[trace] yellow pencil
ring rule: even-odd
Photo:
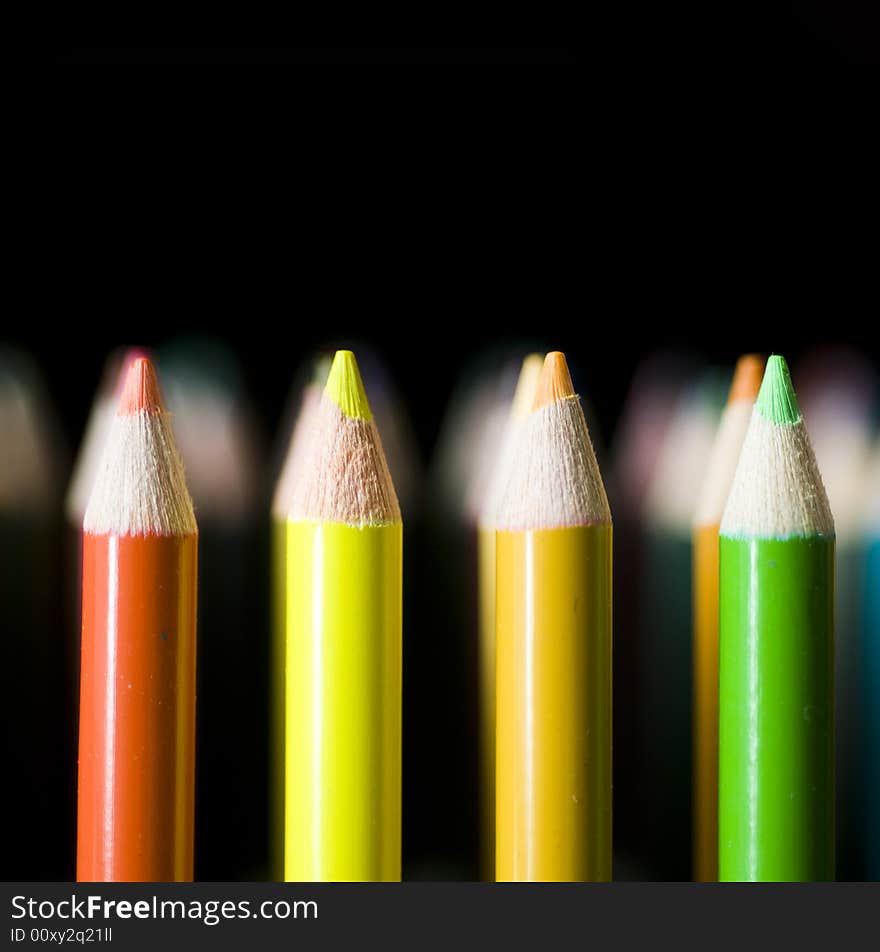
[[[315,419],[303,466],[293,488],[287,526],[285,876],[287,881],[392,881],[400,879],[401,815],[401,666],[402,524],[396,495],[354,357],[349,351],[337,351]]]
[[[524,422],[497,514],[497,643],[496,878],[500,881],[604,881],[611,877],[611,592],[612,534],[610,510],[580,404],[573,389],[563,354],[548,353],[537,389],[533,410]]]
[[[725,409],[722,415],[697,502],[693,531],[693,874],[695,881],[717,881],[718,842],[718,724],[719,526],[763,374],[764,359],[755,355],[745,355],[738,360]]]
[[[511,405],[508,420],[490,479],[478,525],[477,544],[478,566],[478,609],[479,723],[480,871],[481,879],[493,881],[495,858],[495,711],[496,703],[495,680],[496,641],[495,636],[496,612],[496,531],[497,508],[509,475],[511,462],[516,448],[516,438],[523,422],[531,410],[544,358],[539,354],[530,354],[524,358]]]

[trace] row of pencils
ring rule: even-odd
[[[60,802],[75,803],[76,877],[82,881],[175,881],[265,877],[298,881],[395,881],[406,877],[600,882],[615,877],[738,881],[877,878],[880,861],[880,557],[880,466],[866,417],[859,436],[846,430],[854,413],[834,414],[829,493],[846,484],[845,525],[837,524],[785,361],[748,355],[739,361],[722,411],[717,376],[672,401],[665,370],[649,382],[648,412],[621,425],[627,476],[613,480],[616,526],[581,401],[561,352],[525,357],[514,388],[491,382],[492,400],[480,406],[473,393],[449,417],[457,438],[441,449],[440,484],[416,518],[421,564],[414,569],[396,486],[415,481],[385,450],[380,430],[396,450],[400,431],[374,412],[353,353],[318,360],[298,394],[265,534],[246,506],[256,495],[254,474],[229,464],[231,446],[256,454],[247,430],[211,398],[209,381],[189,381],[190,414],[168,413],[153,362],[144,351],[118,356],[84,442],[68,495],[73,530],[66,546],[67,606],[83,623],[69,639],[42,616],[54,566],[47,469],[25,465],[29,449],[11,451],[3,469],[5,692],[21,717],[7,717],[8,755],[20,778],[13,800],[9,878],[42,878],[69,831]],[[21,370],[7,359],[0,380],[4,444],[27,443]],[[208,452],[182,458],[177,446],[206,435]],[[423,567],[443,581],[426,588]],[[404,599],[413,574],[419,597]],[[269,577],[270,599],[254,580]],[[174,361],[167,363],[173,405]]]

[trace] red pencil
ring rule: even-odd
[[[193,876],[193,849],[197,527],[168,416],[164,410],[153,365],[141,357],[131,365],[84,518],[82,655],[80,711],[77,877],[78,881],[187,881]]]

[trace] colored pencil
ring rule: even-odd
[[[693,873],[696,880],[702,882],[717,880],[718,833],[717,826],[718,782],[718,537],[720,522],[763,373],[764,359],[754,355],[745,355],[738,360],[725,409],[722,415],[697,502],[693,533],[693,835]]]
[[[769,359],[720,527],[719,766],[719,878],[723,881],[806,881],[834,879],[834,673],[833,669],[834,521],[784,359],[774,355]]]
[[[138,357],[149,356],[143,348],[115,348],[107,357],[80,442],[64,500],[65,520],[64,540],[65,628],[64,647],[66,691],[65,701],[69,756],[67,763],[75,763],[78,740],[77,706],[79,702],[82,607],[83,520],[97,471],[101,464],[105,443],[118,407],[120,397],[131,365]],[[71,842],[75,841],[76,815],[76,770],[69,770]]]
[[[285,743],[284,739],[285,703],[286,615],[287,583],[287,516],[290,506],[293,487],[299,474],[330,364],[322,360],[316,362],[313,377],[302,390],[299,408],[291,430],[287,449],[272,501],[271,512],[272,606],[272,640],[270,652],[271,731],[270,750],[270,796],[269,847],[271,876],[273,880],[284,881],[284,811]]]
[[[197,528],[169,418],[162,403],[154,368],[147,358],[132,363],[106,445],[84,518],[83,563],[83,618],[80,709],[77,874],[78,881],[188,881],[193,874]]]
[[[642,843],[652,879],[680,881],[692,879],[692,696],[693,692],[692,605],[692,537],[695,506],[716,434],[723,400],[729,387],[729,376],[710,369],[701,374],[682,396],[663,441],[646,497],[644,551],[641,582],[642,614],[638,639],[639,692],[632,701],[639,711],[639,783],[652,794],[641,803]]]
[[[880,585],[880,443],[875,448],[873,462],[867,475],[863,492],[865,528],[864,533],[862,581],[863,612],[862,627],[862,661],[864,705],[865,767],[863,793],[865,828],[865,878],[870,881],[880,881],[880,687]]]
[[[506,429],[502,439],[479,521],[477,538],[478,594],[478,659],[479,671],[478,704],[479,717],[480,877],[487,881],[494,880],[495,848],[495,668],[496,650],[495,627],[496,611],[496,532],[497,510],[510,474],[510,467],[516,451],[516,443],[522,424],[531,411],[544,359],[541,354],[529,354],[523,361],[510,409]]]
[[[335,357],[313,425],[311,443],[294,488],[288,517],[287,594],[285,878],[290,881],[399,881],[401,852],[401,694],[402,524],[398,503],[353,354],[340,350]]]
[[[607,880],[611,877],[611,514],[584,419],[562,353],[547,354],[532,409],[522,428],[497,514],[497,646],[496,879],[502,881],[574,881]]]

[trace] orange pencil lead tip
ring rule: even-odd
[[[728,402],[745,401],[755,402],[760,389],[765,367],[765,360],[763,356],[752,354],[746,354],[739,358],[736,365],[728,397]]]
[[[141,411],[149,413],[158,413],[164,409],[155,368],[149,358],[142,356],[137,358],[130,364],[120,398],[117,414],[121,416],[132,415]]]
[[[575,393],[564,353],[556,351],[546,355],[538,382],[533,405],[533,411],[552,404],[575,396]]]

